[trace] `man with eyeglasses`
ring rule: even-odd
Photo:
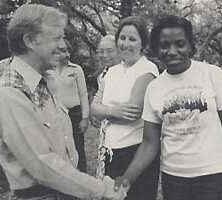
[[[106,35],[106,36],[102,38],[98,46],[97,51],[98,56],[99,60],[100,67],[98,71],[99,76],[98,77],[97,79],[99,84],[100,84],[101,79],[104,78],[104,77],[108,71],[109,67],[111,67],[121,62],[117,52],[115,43],[115,39],[114,36],[110,35]]]

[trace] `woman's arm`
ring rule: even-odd
[[[218,111],[219,117],[222,124],[222,110]]]
[[[105,85],[104,81],[102,81],[96,94],[95,95],[91,104],[91,115],[92,117],[97,119],[101,121],[104,119],[111,117],[108,115],[108,111],[107,111],[108,109],[106,105],[105,107],[102,103],[103,94]]]
[[[91,105],[91,111],[92,117],[94,117],[101,121],[101,120],[106,119],[114,119],[118,120],[122,119],[132,121],[136,119],[140,116],[141,112],[141,108],[139,106],[130,104],[120,104],[113,106],[106,106],[102,104],[102,98],[104,90],[105,84],[103,80],[102,83],[100,85],[98,92],[97,92]]]
[[[149,166],[158,154],[158,153],[160,149],[160,142],[161,128],[161,124],[158,124],[150,122],[145,121],[144,124],[143,140],[136,153],[131,163],[126,171],[123,176],[116,179],[115,188],[117,190],[119,189],[122,184],[126,189],[128,191],[130,187],[135,181],[145,168]]]
[[[112,119],[113,124],[114,123],[123,124],[131,123],[133,121],[137,120],[141,117],[143,105],[144,103],[144,98],[147,86],[148,86],[150,82],[156,78],[152,73],[148,73],[140,76],[136,81],[133,87],[129,101],[127,103],[130,105],[134,105],[138,107],[140,112],[138,116],[132,120],[131,121],[123,119],[117,119],[119,120]],[[116,103],[116,105],[121,106],[121,104]]]
[[[139,77],[136,81],[132,90],[131,95],[129,101],[125,103],[121,103],[113,102],[114,106],[106,106],[102,104],[102,97],[104,89],[105,84],[103,80],[98,91],[91,105],[91,111],[93,116],[100,120],[106,119],[110,119],[113,123],[117,123],[122,124],[130,123],[139,119],[141,115],[144,101],[144,97],[147,85],[156,77],[152,74],[150,72]]]
[[[156,78],[152,73],[146,73],[148,74],[141,75],[136,81],[132,90],[130,100],[129,98],[129,103],[137,105],[143,108],[145,92],[146,92],[146,89],[149,83]]]
[[[81,67],[80,66],[76,69],[78,70],[77,75],[76,82],[77,84],[78,92],[80,100],[81,109],[82,113],[82,119],[79,125],[79,130],[80,128],[81,132],[85,132],[87,130],[88,126],[89,111],[89,107],[88,94],[86,85],[84,73]]]
[[[77,84],[78,92],[80,100],[81,107],[82,111],[82,118],[88,118],[89,116],[89,106],[88,95],[85,79],[84,73],[81,67],[79,66],[77,70],[78,70],[77,75]]]
[[[222,82],[222,72],[221,68],[214,66],[210,66],[209,69],[210,69],[210,73],[209,74],[211,78],[211,80],[213,84],[213,89],[215,93],[215,101],[219,117],[221,122],[222,122],[222,92],[221,88]]]
[[[145,168],[150,165],[157,155],[159,151],[160,147],[160,146],[161,124],[158,124],[150,122],[145,121],[144,124],[143,141],[140,146],[132,162],[128,168],[124,175],[129,181],[132,184]]]

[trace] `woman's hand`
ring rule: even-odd
[[[115,181],[114,190],[115,192],[119,190],[121,187],[122,186],[126,192],[127,193],[129,191],[130,187],[130,183],[128,179],[123,176],[120,176],[116,178]]]
[[[95,128],[99,128],[101,125],[101,121],[96,118],[93,116],[91,116],[90,119],[91,123]]]
[[[88,127],[88,118],[83,118],[80,123],[79,126],[79,128],[81,132],[82,133],[86,132],[86,131]]]
[[[111,115],[110,113],[111,117],[110,120],[114,122],[115,121],[121,120],[131,122],[138,120],[141,116],[142,112],[142,108],[140,106],[132,104],[124,103],[120,104],[122,103],[113,102],[113,105],[111,109],[110,108]]]

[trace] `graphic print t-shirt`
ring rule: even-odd
[[[161,137],[162,143],[162,160],[161,167],[164,172],[177,176],[188,177],[192,177],[214,173],[222,172],[222,135],[221,124],[217,110],[222,110],[222,70],[217,67],[204,63],[192,61],[191,67],[183,73],[176,75],[170,75],[165,71],[155,80],[148,86],[145,98],[143,114],[143,120],[155,123],[162,123],[162,133]]]

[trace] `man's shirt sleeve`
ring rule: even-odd
[[[93,177],[81,172],[76,169],[69,163],[63,160],[59,155],[52,151],[49,143],[46,138],[43,124],[38,118],[33,109],[31,102],[29,102],[23,93],[16,89],[12,88],[0,88],[0,123],[1,129],[0,136],[10,151],[21,166],[39,183],[43,185],[67,194],[82,198],[95,197],[101,197],[104,193],[105,187],[102,181],[98,180]]]

